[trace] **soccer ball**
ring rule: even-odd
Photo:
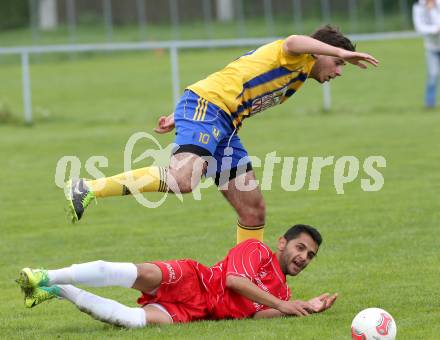
[[[368,308],[358,313],[353,320],[351,325],[352,337],[353,340],[394,340],[397,332],[397,326],[392,316],[384,310],[379,308]]]

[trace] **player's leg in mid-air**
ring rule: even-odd
[[[68,210],[70,219],[74,223],[81,219],[85,210],[93,199],[116,196],[123,196],[136,193],[155,192],[189,193],[199,182],[203,172],[206,167],[206,162],[202,157],[187,152],[171,156],[169,167],[164,167],[152,166],[133,170],[109,177],[101,178],[95,180],[77,179],[68,180],[66,188],[66,194],[68,198]]]
[[[176,108],[174,115],[176,130],[176,136],[175,143],[178,147],[172,156],[168,167],[151,166],[122,173],[114,176],[92,180],[79,179],[69,181],[67,185],[67,195],[69,212],[72,222],[78,221],[83,215],[85,209],[94,198],[100,198],[126,195],[141,192],[171,192],[188,193],[198,184],[206,165],[206,157],[210,157],[214,153],[220,138],[234,132],[228,117],[221,117],[220,109],[216,106],[203,99],[190,91],[185,92]]]
[[[142,307],[129,307],[113,300],[101,297],[73,286],[77,284],[95,287],[116,286],[131,288],[144,292],[154,292],[159,288],[163,280],[162,270],[156,265],[152,263],[144,263],[136,265],[132,263],[119,263],[100,261],[88,262],[90,263],[77,264],[57,270],[48,270],[24,268],[20,273],[20,277],[17,281],[25,295],[25,307],[32,308],[45,301],[58,297],[65,299],[76,305],[79,310],[88,314],[96,319],[111,324],[131,328],[143,327],[148,324],[168,324],[174,321],[164,307],[156,303],[147,304]]]

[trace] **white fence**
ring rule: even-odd
[[[32,123],[32,109],[31,86],[29,58],[29,54],[65,53],[80,52],[117,51],[135,51],[144,50],[167,49],[170,51],[171,76],[172,92],[175,105],[180,97],[180,84],[178,54],[180,49],[211,48],[223,48],[253,46],[257,46],[280,38],[261,38],[259,39],[239,39],[217,40],[199,40],[129,43],[88,44],[66,45],[26,46],[20,47],[0,48],[0,55],[20,55],[22,68],[22,90],[24,113],[24,121],[28,124]],[[350,38],[355,41],[367,41],[393,39],[405,39],[417,37],[417,33],[410,31],[394,32],[351,35]],[[323,106],[324,110],[329,110],[331,103],[330,89],[327,82],[323,89]]]

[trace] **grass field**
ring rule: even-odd
[[[110,160],[105,175],[123,171],[123,149],[130,135],[137,131],[150,131],[159,115],[172,110],[168,56],[160,53],[107,54],[83,59],[57,62],[40,57],[32,66],[31,73],[36,124],[30,127],[21,125],[21,78],[19,65],[0,65],[0,102],[7,105],[14,119],[0,125],[1,190],[0,195],[0,301],[0,335],[4,339],[17,338],[211,338],[222,339],[241,338],[346,339],[350,338],[350,323],[355,314],[363,308],[375,306],[388,310],[398,322],[398,339],[437,339],[440,332],[439,266],[440,260],[438,229],[440,216],[438,193],[440,180],[438,144],[440,133],[440,112],[422,110],[424,75],[423,47],[420,40],[360,43],[358,48],[372,53],[382,61],[378,69],[363,71],[347,66],[345,76],[332,83],[333,109],[330,113],[321,113],[321,88],[311,80],[289,102],[246,121],[240,135],[250,154],[263,158],[267,152],[276,151],[279,156],[333,156],[353,155],[362,160],[371,155],[384,155],[388,167],[380,170],[386,179],[383,189],[377,192],[363,192],[360,185],[361,173],[357,180],[346,185],[344,195],[337,195],[333,185],[333,167],[324,168],[319,191],[285,192],[280,187],[281,166],[276,166],[272,190],[263,192],[267,205],[266,241],[272,246],[289,225],[307,223],[317,226],[323,234],[324,242],[317,258],[301,276],[288,279],[294,298],[308,298],[327,291],[340,293],[340,297],[333,309],[323,314],[301,319],[293,318],[258,321],[253,320],[208,322],[127,331],[102,324],[80,313],[66,301],[53,301],[30,310],[23,308],[21,293],[13,281],[23,266],[55,268],[98,259],[138,262],[148,260],[191,257],[210,265],[221,259],[234,242],[236,216],[214,187],[204,191],[200,202],[187,195],[182,203],[172,196],[159,209],[146,209],[129,197],[101,200],[96,207],[93,203],[83,222],[74,226],[68,224],[63,214],[64,200],[62,190],[54,185],[56,163],[63,155],[77,155],[83,164],[91,155],[104,155]],[[181,55],[182,83],[188,84],[217,69],[245,50],[187,51]],[[138,293],[121,288],[89,289],[134,307]],[[172,141],[172,135],[158,137],[164,146]]]

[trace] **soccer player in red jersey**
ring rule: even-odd
[[[323,294],[307,301],[291,300],[291,293],[286,280],[287,275],[295,276],[301,272],[317,254],[322,238],[320,234],[315,228],[305,225],[296,225],[291,228],[279,239],[276,253],[272,252],[268,246],[256,239],[249,239],[232,248],[224,259],[210,268],[190,259],[148,262],[136,265],[132,263],[115,263],[100,261],[78,264],[56,270],[48,270],[24,268],[20,273],[18,282],[25,293],[25,306],[32,307],[54,297],[61,297],[73,303],[82,311],[101,321],[115,325],[131,328],[142,327],[148,324],[165,324],[206,320],[277,317],[286,315],[303,316],[324,311],[331,307],[338,295]],[[142,294],[138,301],[140,308],[130,308],[115,301],[92,294],[76,287],[71,284],[80,284],[97,287],[108,286],[120,286],[139,290]]]

